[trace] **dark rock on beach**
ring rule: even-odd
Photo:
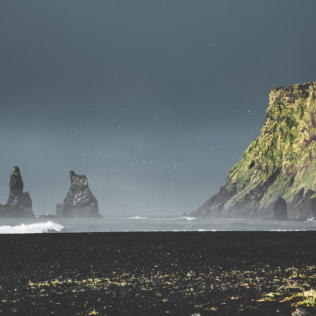
[[[294,197],[292,201],[290,202],[288,206],[290,211],[290,215],[295,218],[293,219],[300,220],[306,220],[316,216],[316,192],[309,189],[304,192],[304,188],[302,188]]]
[[[89,188],[87,179],[85,175],[78,175],[71,171],[70,172],[70,177],[71,185],[66,197],[62,204],[57,204],[56,211],[56,217],[63,218],[98,218],[102,217],[99,213],[98,207],[98,203],[96,199],[92,193]]]
[[[0,217],[5,218],[35,218],[34,214],[32,210],[32,201],[28,192],[23,193],[23,186],[24,186],[19,167],[15,166],[11,175],[10,184],[10,192],[8,202],[4,205],[0,205]]]
[[[278,196],[274,202],[272,204],[272,210],[274,215],[274,219],[282,221],[288,221],[287,208],[286,202],[282,197]]]

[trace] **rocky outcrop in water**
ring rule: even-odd
[[[9,198],[6,205],[0,205],[0,217],[5,218],[35,218],[34,214],[32,210],[32,201],[28,192],[23,193],[23,186],[24,186],[19,167],[15,166],[11,175],[10,182],[10,191]]]
[[[189,216],[213,218],[243,218],[274,219],[305,220],[316,216],[316,85],[316,81],[291,86],[272,89],[269,95],[269,106],[266,113],[266,121],[257,139],[253,141],[245,152],[242,158],[229,172],[225,186],[216,194]],[[284,200],[285,204],[278,197]]]
[[[282,197],[278,196],[274,202],[273,202],[271,207],[272,207],[273,218],[277,220],[283,221],[287,221],[288,219],[287,210],[287,206],[286,202]]]
[[[70,171],[70,177],[71,185],[67,195],[62,204],[57,204],[56,209],[56,217],[63,218],[98,218],[103,217],[99,214],[98,207],[98,203],[96,199],[90,190],[88,186],[88,182],[86,176],[82,175],[77,175],[72,171]]]
[[[313,217],[316,217],[316,192],[309,189],[307,189],[305,193],[305,191],[303,187],[293,198],[288,205],[288,209],[290,210],[289,215],[292,219],[297,220],[304,220],[309,219]]]

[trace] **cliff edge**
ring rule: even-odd
[[[316,82],[309,82],[290,86],[271,89],[269,93],[269,106],[266,112],[266,120],[258,138],[253,141],[244,153],[243,157],[229,172],[225,186],[220,189],[218,193],[205,202],[202,206],[190,214],[189,216],[215,218],[243,218],[278,219],[278,216],[285,217],[277,214],[275,204],[281,197],[286,203],[288,220],[305,220],[316,216],[316,121],[315,117],[316,105]],[[281,210],[284,214],[284,205]]]

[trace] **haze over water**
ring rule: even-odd
[[[316,80],[315,0],[295,1],[289,0],[241,1],[179,0],[90,1],[82,0],[55,1],[43,0],[0,0],[0,36],[1,40],[0,61],[1,104],[0,131],[2,149],[0,161],[0,203],[4,204],[9,195],[10,174],[14,166],[20,166],[25,191],[29,192],[35,215],[45,212],[55,215],[57,203],[62,203],[69,188],[69,170],[87,176],[90,189],[107,216],[145,215],[149,217],[188,214],[199,207],[225,184],[227,174],[242,157],[251,142],[258,136],[265,120],[270,88]]]
[[[296,222],[291,222],[260,220],[228,219],[223,220],[219,219],[199,219],[191,217],[151,217],[134,216],[130,217],[107,217],[99,219],[67,219],[59,218],[50,220],[37,218],[33,219],[1,219],[0,234],[48,233],[73,233],[96,232],[107,232],[164,231],[221,231],[305,231],[316,230],[316,221]]]

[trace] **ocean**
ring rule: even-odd
[[[310,220],[303,222],[288,222],[264,220],[234,219],[200,219],[192,217],[151,217],[134,216],[130,217],[107,217],[99,219],[63,219],[59,218],[53,219],[10,219],[4,218],[0,219],[0,234],[19,234],[42,233],[70,233],[93,232],[102,232],[157,231],[252,231],[311,231],[316,230],[316,221]]]

